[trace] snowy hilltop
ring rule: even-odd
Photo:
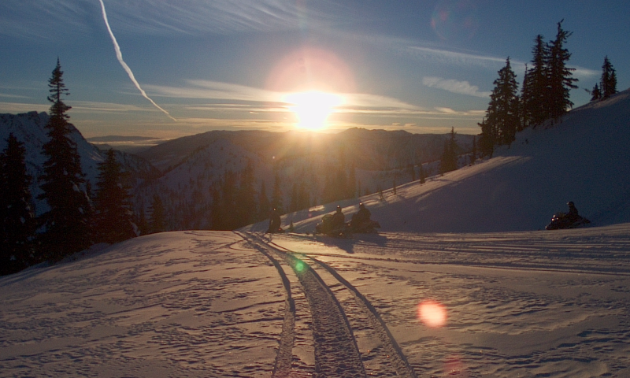
[[[324,214],[332,212],[337,205],[342,206],[347,219],[357,211],[360,200],[372,211],[372,218],[381,221],[382,231],[411,232],[489,232],[543,229],[554,212],[567,211],[566,203],[573,200],[581,213],[598,226],[630,221],[630,103],[630,89],[603,101],[591,103],[571,111],[557,123],[527,129],[517,134],[516,141],[495,151],[493,158],[478,161],[474,164],[446,174],[431,177],[423,185],[417,181],[398,186],[395,195],[392,189],[385,191],[382,200],[378,193],[285,215],[283,219],[283,228],[293,222],[296,232],[312,232]],[[244,229],[248,230],[265,231],[267,223],[263,222]]]

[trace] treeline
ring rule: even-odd
[[[479,153],[484,156],[491,156],[496,145],[510,145],[515,139],[516,133],[530,126],[534,127],[550,120],[555,123],[573,106],[569,94],[570,90],[578,87],[574,84],[579,80],[572,77],[575,69],[567,66],[571,54],[566,47],[567,40],[573,34],[562,28],[562,20],[557,25],[557,33],[554,40],[545,43],[543,35],[535,37],[530,68],[526,66],[522,87],[519,94],[516,76],[507,57],[506,64],[498,73],[498,78],[494,81],[494,85],[485,117],[478,125],[482,128],[479,143]],[[593,100],[604,99],[617,92],[616,85],[616,73],[607,56],[604,61],[601,82],[590,91]]]
[[[43,154],[46,158],[43,167],[43,174],[38,178],[43,192],[36,197],[47,205],[47,209],[38,216],[35,215],[30,185],[33,178],[27,174],[24,145],[11,133],[7,140],[7,147],[0,155],[0,241],[1,245],[0,262],[0,274],[9,274],[43,261],[55,262],[100,242],[113,243],[136,236],[137,232],[132,217],[130,195],[120,164],[116,161],[114,151],[109,149],[105,160],[99,165],[98,181],[94,195],[82,171],[76,143],[70,137],[73,128],[67,113],[71,108],[61,98],[69,93],[64,83],[60,64],[58,60],[49,83],[50,116],[46,127],[49,140],[43,146]]]

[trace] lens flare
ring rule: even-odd
[[[299,260],[298,260],[295,265],[295,270],[299,273],[303,272],[306,268],[306,264],[303,261]]]
[[[445,325],[447,320],[447,312],[445,306],[435,301],[431,300],[421,302],[418,306],[418,319],[427,326],[431,328],[439,328]]]
[[[353,93],[355,88],[354,77],[350,67],[334,53],[320,48],[305,46],[294,51],[281,58],[268,75],[266,87],[270,90],[285,93],[292,92],[321,91],[331,93]]]
[[[434,31],[442,40],[460,42],[470,40],[476,33],[479,27],[479,20],[477,14],[477,7],[474,0],[440,0],[435,6],[431,21],[431,25]]]

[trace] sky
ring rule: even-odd
[[[558,22],[572,34],[567,43],[578,87],[570,92],[576,107],[590,101],[589,91],[600,79],[602,62],[607,55],[617,72],[619,91],[630,87],[630,52],[626,36],[630,33],[625,0],[600,2],[584,0],[539,1],[449,0],[427,1],[343,0],[250,0],[182,1],[151,0],[3,0],[0,4],[0,114],[49,110],[47,82],[59,58],[70,95],[66,98],[72,122],[85,136],[126,135],[172,138],[214,130],[257,129],[275,131],[309,128],[334,131],[355,127],[401,130],[417,133],[448,133],[452,127],[457,133],[476,134],[488,104],[494,80],[508,57],[520,83],[536,37],[540,33],[547,42],[555,38]]]

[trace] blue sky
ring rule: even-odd
[[[630,7],[625,0],[595,1],[583,0],[531,1],[481,0],[398,1],[386,0],[133,0],[102,0],[112,34],[105,23],[101,0],[1,0],[0,7],[0,114],[49,110],[47,82],[59,56],[70,95],[65,101],[71,106],[71,121],[87,137],[109,135],[136,135],[171,138],[218,129],[258,129],[283,131],[295,128],[300,116],[290,98],[290,93],[316,91],[335,95],[339,101],[328,107],[327,130],[338,130],[350,127],[401,129],[416,133],[447,133],[453,126],[458,133],[478,133],[494,82],[508,55],[520,83],[526,62],[530,61],[534,38],[541,33],[547,42],[555,37],[558,22],[564,18],[563,28],[574,33],[566,44],[572,55],[569,66],[574,67],[579,87],[570,93],[577,107],[590,99],[584,88],[590,89],[598,82],[604,57],[608,56],[617,71],[619,91],[630,87],[630,25],[627,16]],[[112,35],[121,50],[122,60],[118,60]]]

